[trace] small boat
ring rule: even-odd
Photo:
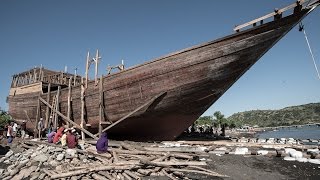
[[[27,120],[27,127],[28,131],[34,131],[40,118],[44,119],[45,127],[62,125],[66,122],[77,126],[82,131],[91,136],[98,132],[107,131],[110,137],[114,139],[141,140],[173,140],[185,130],[215,102],[253,65],[272,47],[305,17],[319,5],[319,0],[307,4],[300,0],[289,6],[234,28],[235,33],[219,39],[181,50],[128,69],[120,68],[121,72],[105,75],[98,79],[81,82],[83,77],[77,75],[53,71],[42,67],[31,69],[13,76],[10,92],[8,98],[9,112],[14,119],[18,121]],[[284,17],[283,12],[292,10],[291,14]]]

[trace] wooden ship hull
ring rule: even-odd
[[[9,106],[9,112],[14,119],[18,121],[27,120],[27,129],[33,131],[40,117],[44,118],[47,126],[50,122],[50,109],[38,98],[40,97],[51,105],[58,92],[58,111],[79,125],[84,120],[83,127],[91,133],[97,133],[99,129],[109,127],[107,131],[110,137],[116,139],[141,140],[173,140],[183,132],[238,80],[248,69],[303,18],[311,11],[311,7],[299,8],[295,6],[294,14],[284,17],[278,17],[282,14],[278,12],[272,15],[273,21],[265,23],[258,19],[260,26],[253,22],[253,27],[246,30],[240,31],[241,27],[234,34],[206,43],[176,52],[143,64],[100,78],[98,83],[92,80],[88,82],[83,102],[81,98],[81,77],[62,73],[50,74],[51,71],[41,68],[37,68],[14,76],[8,100]],[[71,86],[67,85],[72,76]]]

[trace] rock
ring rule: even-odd
[[[85,159],[81,160],[84,162],[82,163],[86,163],[91,162],[89,160]]]
[[[50,164],[48,162],[44,162],[43,164],[44,166],[48,166]]]
[[[64,153],[62,153],[58,155],[56,159],[58,161],[60,161],[64,159]]]
[[[4,163],[7,164],[11,164],[10,160],[8,159],[9,160],[5,160]]]
[[[258,150],[257,153],[259,155],[264,155],[268,154],[268,151],[266,150]]]
[[[39,172],[35,172],[31,173],[30,177],[31,176],[30,180],[33,180],[38,179],[38,178],[40,174]]]
[[[49,162],[49,165],[54,166],[54,167],[59,165],[60,164],[57,160],[53,160]]]
[[[320,159],[308,159],[308,162],[315,164],[320,164]]]
[[[303,157],[301,158],[297,158],[295,159],[299,162],[308,162],[308,159]]]
[[[284,149],[286,154],[289,154],[290,151],[297,151],[294,149],[290,148],[286,148]]]
[[[58,171],[62,171],[63,169],[62,165],[57,165],[59,166],[56,166],[55,170]]]
[[[48,156],[45,155],[45,154],[41,154],[33,158],[34,161],[42,162],[46,162],[48,160]]]
[[[274,141],[275,143],[274,138],[269,138],[267,141],[267,143],[274,143]]]
[[[298,151],[290,151],[289,153],[290,157],[298,158],[302,158],[303,156],[302,152]]]
[[[79,159],[82,160],[88,158],[84,155],[79,155]]]
[[[39,175],[38,179],[44,179],[44,178],[46,175],[47,174],[43,173]]]
[[[80,164],[80,162],[77,158],[73,158],[71,162],[72,164],[76,165],[76,166]]]
[[[48,151],[48,147],[44,147],[41,151],[44,153],[47,153]]]
[[[258,139],[258,141],[256,142],[261,143],[265,143],[266,141],[266,139]]]
[[[19,171],[19,170],[20,169],[16,168],[14,169],[10,172],[10,176],[16,175]]]
[[[0,169],[0,177],[2,175],[5,170],[6,169]]]
[[[320,154],[320,153],[319,149],[315,148],[317,149],[307,149],[307,154],[316,153],[316,154]]]
[[[9,150],[5,155],[6,158],[8,158],[14,154],[15,153],[11,150]]]
[[[40,151],[44,146],[42,145],[38,145],[37,149],[36,150],[36,151]]]
[[[238,147],[235,149],[235,153],[233,154],[240,155],[245,155],[243,154],[248,153],[248,148],[242,148]]]
[[[228,149],[225,147],[218,147],[220,148],[216,148],[215,151],[226,151]]]
[[[66,156],[65,154],[66,158],[73,158],[77,157],[77,151],[74,149],[67,149],[66,152]]]
[[[290,161],[295,161],[297,159],[292,157],[287,156],[283,158],[285,159],[283,160]]]
[[[12,180],[20,180],[24,178],[26,173],[30,170],[28,169],[24,169],[20,170],[19,174],[17,174],[14,176],[13,176]]]

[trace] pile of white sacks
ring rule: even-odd
[[[314,159],[303,157],[303,153],[300,151],[294,150],[296,149],[289,148],[285,148],[285,154],[288,156],[284,157],[284,160],[290,161],[307,162],[313,163],[316,164],[320,164],[320,159]],[[308,149],[307,152],[307,154],[314,153],[318,154],[320,153],[319,149]]]

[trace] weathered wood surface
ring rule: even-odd
[[[167,92],[166,96],[160,99],[148,108],[137,112],[129,119],[112,128],[108,131],[110,136],[121,138],[141,140],[146,139],[161,140],[166,140],[174,139],[189,126],[212,104],[265,53],[282,37],[305,15],[306,11],[301,12],[281,19],[276,21],[267,23],[253,29],[242,32],[210,42],[196,46],[171,54],[123,71],[103,77],[104,109],[108,121],[115,122],[145,103],[153,97],[162,92]],[[99,90],[94,81],[89,81],[85,96],[85,120],[87,124],[91,124],[90,132],[98,132],[100,117],[99,112],[101,96]],[[18,109],[27,109],[30,114],[34,111],[37,98],[33,93],[22,95],[17,95],[13,97],[9,97],[9,110],[15,119],[24,119],[25,115]],[[81,90],[80,86],[76,86],[71,89],[72,107],[72,116],[77,124],[80,124],[81,116]],[[60,105],[62,114],[67,114],[68,100],[68,88],[61,89],[61,98]],[[50,97],[52,97],[57,93],[53,90]],[[42,98],[47,96],[43,93]],[[43,117],[45,112],[41,112]]]

